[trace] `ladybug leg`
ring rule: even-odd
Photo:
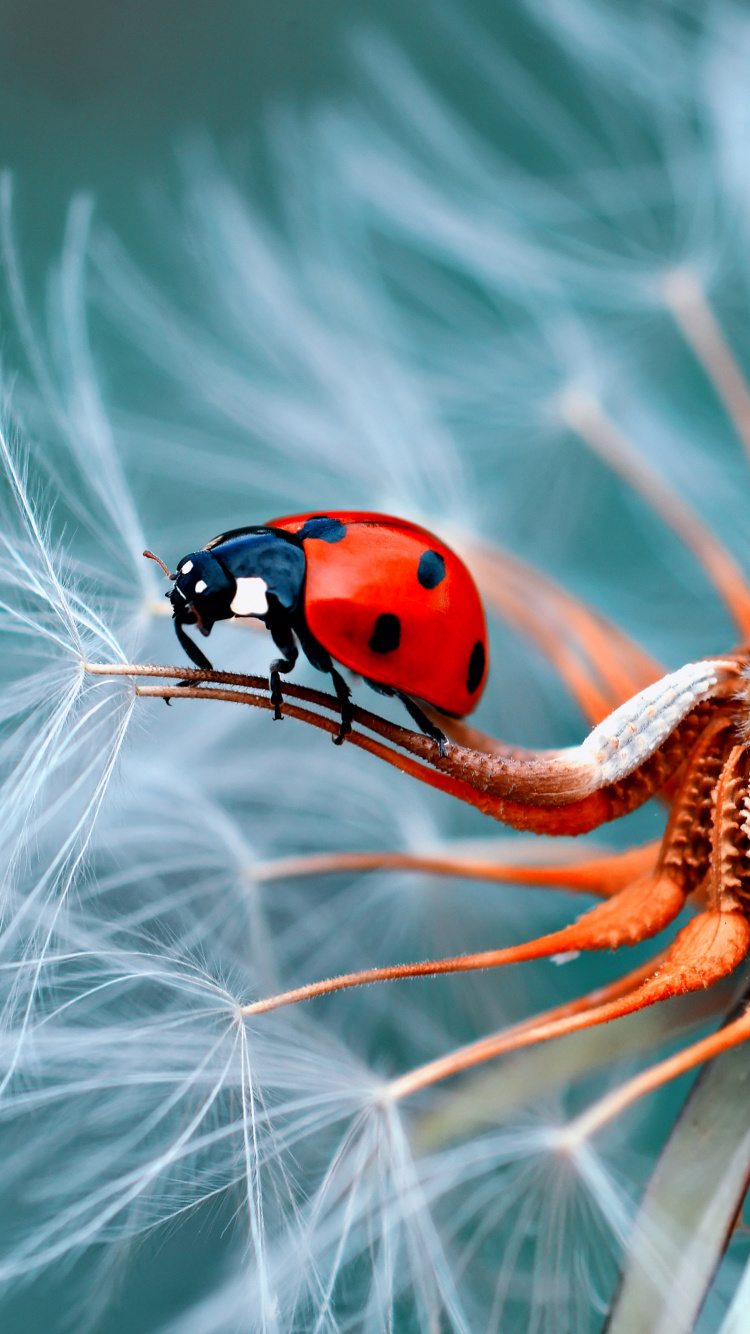
[[[269,668],[269,680],[271,701],[274,707],[274,720],[282,720],[281,705],[283,701],[280,674],[290,672],[295,665],[298,655],[297,647],[292,643],[285,648],[285,657],[271,661]]]
[[[280,674],[291,672],[298,658],[298,650],[291,627],[284,617],[274,617],[273,622],[268,619],[267,624],[275,644],[281,651],[283,656],[272,661],[269,666],[269,679],[270,695],[274,710],[274,720],[282,720],[281,706],[283,701]]]
[[[440,729],[433,725],[416,703],[408,696],[399,692],[396,692],[411,717],[423,733],[431,737],[438,744],[439,758],[443,758],[447,755],[446,746],[446,737]]]
[[[175,618],[174,625],[175,631],[180,644],[191,661],[200,669],[209,671],[213,670],[212,664],[198,646],[186,634],[180,621]],[[186,686],[195,682],[184,682]]]
[[[330,675],[341,710],[341,722],[338,733],[332,737],[334,744],[341,745],[352,727],[353,715],[353,708],[349,686],[334,666],[329,653],[312,635],[303,617],[298,616],[294,623],[294,628],[303,652],[310,662],[317,670]]]
[[[353,709],[350,689],[346,682],[339,672],[331,665],[329,669],[341,710],[341,722],[338,734],[333,737],[334,744],[341,745],[347,734],[351,731],[353,716]]]

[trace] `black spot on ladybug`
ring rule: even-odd
[[[477,689],[482,679],[485,668],[485,650],[482,641],[477,641],[473,647],[469,662],[467,678],[467,689],[469,694],[473,694]]]
[[[432,550],[425,550],[421,556],[418,564],[417,577],[420,584],[427,589],[432,589],[438,586],[445,577],[446,571],[444,558],[438,553]]]
[[[390,653],[399,647],[401,628],[399,617],[394,614],[386,613],[378,616],[372,637],[369,642],[369,646],[372,651],[379,654]]]
[[[302,541],[313,538],[332,544],[340,542],[346,535],[346,526],[340,520],[322,515],[310,517],[296,535]]]

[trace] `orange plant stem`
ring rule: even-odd
[[[674,918],[685,902],[682,888],[668,877],[646,876],[630,885],[607,901],[598,905],[570,926],[517,946],[442,959],[361,970],[302,986],[250,1004],[241,1008],[244,1015],[259,1014],[323,995],[357,986],[406,978],[480,970],[527,961],[569,951],[614,948],[642,940],[658,932]]]
[[[393,1081],[387,1086],[386,1095],[389,1101],[395,1101],[459,1072],[503,1054],[616,1019],[678,994],[705,989],[731,973],[746,955],[750,944],[750,924],[742,913],[705,913],[695,918],[678,935],[653,976],[627,994],[579,1013],[551,1019],[541,1015],[538,1021],[492,1035],[424,1065]],[[745,1035],[750,1036],[749,1022]],[[622,1089],[612,1094],[615,1099]]]
[[[589,1137],[614,1118],[634,1102],[706,1061],[711,1060],[750,1038],[750,1010],[746,1010],[744,1014],[715,1033],[690,1045],[681,1051],[645,1070],[619,1086],[570,1123],[565,1132],[565,1140],[575,1143]]]
[[[255,864],[252,878],[261,882],[351,871],[399,870],[416,871],[486,881],[556,887],[609,897],[655,867],[660,845],[659,839],[642,846],[613,854],[565,863],[532,865],[496,862],[452,853],[427,855],[386,852],[350,852],[301,855]]]

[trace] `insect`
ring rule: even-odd
[[[331,676],[341,710],[341,725],[334,741],[340,744],[352,728],[351,690],[334,663],[338,663],[363,677],[379,694],[398,697],[421,730],[436,741],[441,758],[446,754],[444,733],[429,720],[417,700],[450,717],[459,718],[471,712],[479,701],[487,674],[487,633],[482,603],[472,577],[458,556],[430,532],[404,520],[380,514],[347,511],[284,517],[261,526],[231,530],[212,539],[203,549],[183,557],[174,575],[151,553],[174,583],[170,597],[177,637],[191,661],[201,669],[212,670],[211,663],[183,629],[193,624],[206,637],[217,621],[251,616],[264,622],[282,655],[270,664],[270,686],[275,718],[281,718],[281,675],[292,671],[298,657],[298,645],[314,667]]]

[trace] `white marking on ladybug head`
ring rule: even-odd
[[[179,572],[181,575],[189,573],[193,568],[193,562],[190,560],[186,560],[179,568]]]
[[[258,577],[241,577],[236,580],[236,592],[230,608],[234,616],[263,616],[268,612],[267,585],[265,581]]]
[[[197,580],[195,587],[195,592],[199,594],[204,592],[207,588],[207,583],[203,580]]]

